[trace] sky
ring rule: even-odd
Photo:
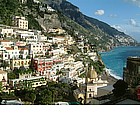
[[[97,19],[104,22],[117,29],[120,31],[122,31],[136,39],[139,43],[140,41],[140,0],[67,0],[79,8],[82,13],[86,15]]]

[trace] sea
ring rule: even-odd
[[[103,61],[106,67],[106,69],[110,75],[117,79],[122,79],[123,77],[123,67],[126,67],[127,58],[131,56],[134,56],[132,57],[136,56],[140,57],[140,47],[132,46],[119,46],[121,47],[117,47],[115,48],[110,51],[106,52],[102,52],[100,53]]]

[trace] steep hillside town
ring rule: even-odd
[[[136,77],[132,76],[133,72],[129,70],[131,66],[129,66],[130,62],[128,60],[128,65],[126,69],[124,69],[124,81],[119,81],[118,85],[117,80],[111,77],[111,83],[109,78],[110,76],[108,72],[105,68],[105,66],[98,51],[98,50],[105,51],[106,49],[102,48],[96,41],[100,40],[105,37],[94,37],[95,41],[91,42],[89,40],[84,34],[81,34],[82,29],[78,31],[73,29],[68,30],[59,26],[54,27],[49,24],[44,26],[44,19],[38,21],[39,25],[35,23],[38,29],[34,28],[34,25],[30,27],[30,24],[34,24],[35,20],[31,21],[27,16],[14,15],[11,19],[11,25],[0,24],[0,100],[1,104],[42,104],[46,105],[59,104],[107,104],[116,100],[120,94],[119,98],[122,97],[128,88],[132,88],[132,82],[133,86],[137,79],[137,85],[138,87],[139,75],[139,64],[132,67],[138,67],[138,72]],[[36,4],[41,12],[45,13],[46,11],[52,16],[47,20],[51,23],[55,15],[53,15],[55,10],[46,3],[42,3],[46,6],[44,6],[37,0],[31,1]],[[130,41],[131,42],[135,43],[135,41],[127,36],[123,35],[115,35],[119,42],[126,45],[130,45]],[[28,7],[32,5],[28,0],[19,0],[19,3],[23,5],[28,3]],[[109,43],[107,47],[109,51],[113,46],[113,40],[111,37],[111,44]],[[124,88],[122,91],[118,90],[118,86],[121,82],[121,87],[124,83]],[[55,19],[52,24],[60,24],[60,22]],[[33,12],[34,8],[30,8],[31,11],[25,10],[27,12]],[[119,94],[115,94],[117,90]],[[109,90],[104,89],[109,87]],[[125,82],[129,83],[127,86]],[[70,26],[73,24],[71,21]],[[26,5],[24,8],[27,9]],[[112,88],[113,85],[114,91]],[[79,28],[75,23],[75,25]]]
[[[36,90],[36,87],[47,86],[48,82],[52,81],[57,83],[60,82],[73,85],[75,84],[79,87],[76,89],[82,90],[74,95],[75,99],[79,99],[81,97],[84,101],[84,96],[81,95],[81,93],[85,92],[85,84],[90,83],[89,85],[87,99],[89,100],[95,95],[97,95],[97,88],[107,85],[107,80],[101,80],[100,76],[104,69],[104,65],[99,55],[96,50],[94,45],[86,43],[83,36],[77,34],[77,40],[70,35],[63,29],[57,28],[50,29],[44,33],[41,31],[32,29],[28,29],[28,20],[24,17],[17,16],[13,18],[14,26],[0,25],[0,69],[1,94],[15,94],[15,89],[17,93],[17,91],[23,89],[29,89]],[[86,80],[87,73],[89,73],[89,71],[95,75],[88,77],[88,83]]]

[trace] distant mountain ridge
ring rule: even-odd
[[[78,7],[65,0],[56,0],[58,1],[52,0],[43,0],[45,1],[53,8],[63,13],[64,15],[80,25],[86,29],[90,31],[94,34],[95,31],[96,35],[96,39],[99,35],[99,39],[101,39],[100,36],[104,37],[106,40],[106,36],[108,38],[107,41],[107,42],[109,41],[111,43],[113,39],[113,44],[118,45],[125,45],[123,44],[129,45],[129,43],[131,44],[136,43],[136,40],[122,32],[121,32],[107,24],[103,22],[93,18],[87,16],[81,13]],[[120,39],[122,37],[125,39]],[[103,37],[102,40],[104,40]]]

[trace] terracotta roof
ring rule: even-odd
[[[5,47],[7,51],[8,50],[13,50],[13,48],[7,47]]]
[[[0,40],[0,42],[11,42],[8,40]]]
[[[0,70],[0,74],[3,74],[8,73],[6,71]]]
[[[19,48],[19,50],[28,50],[28,48]]]

